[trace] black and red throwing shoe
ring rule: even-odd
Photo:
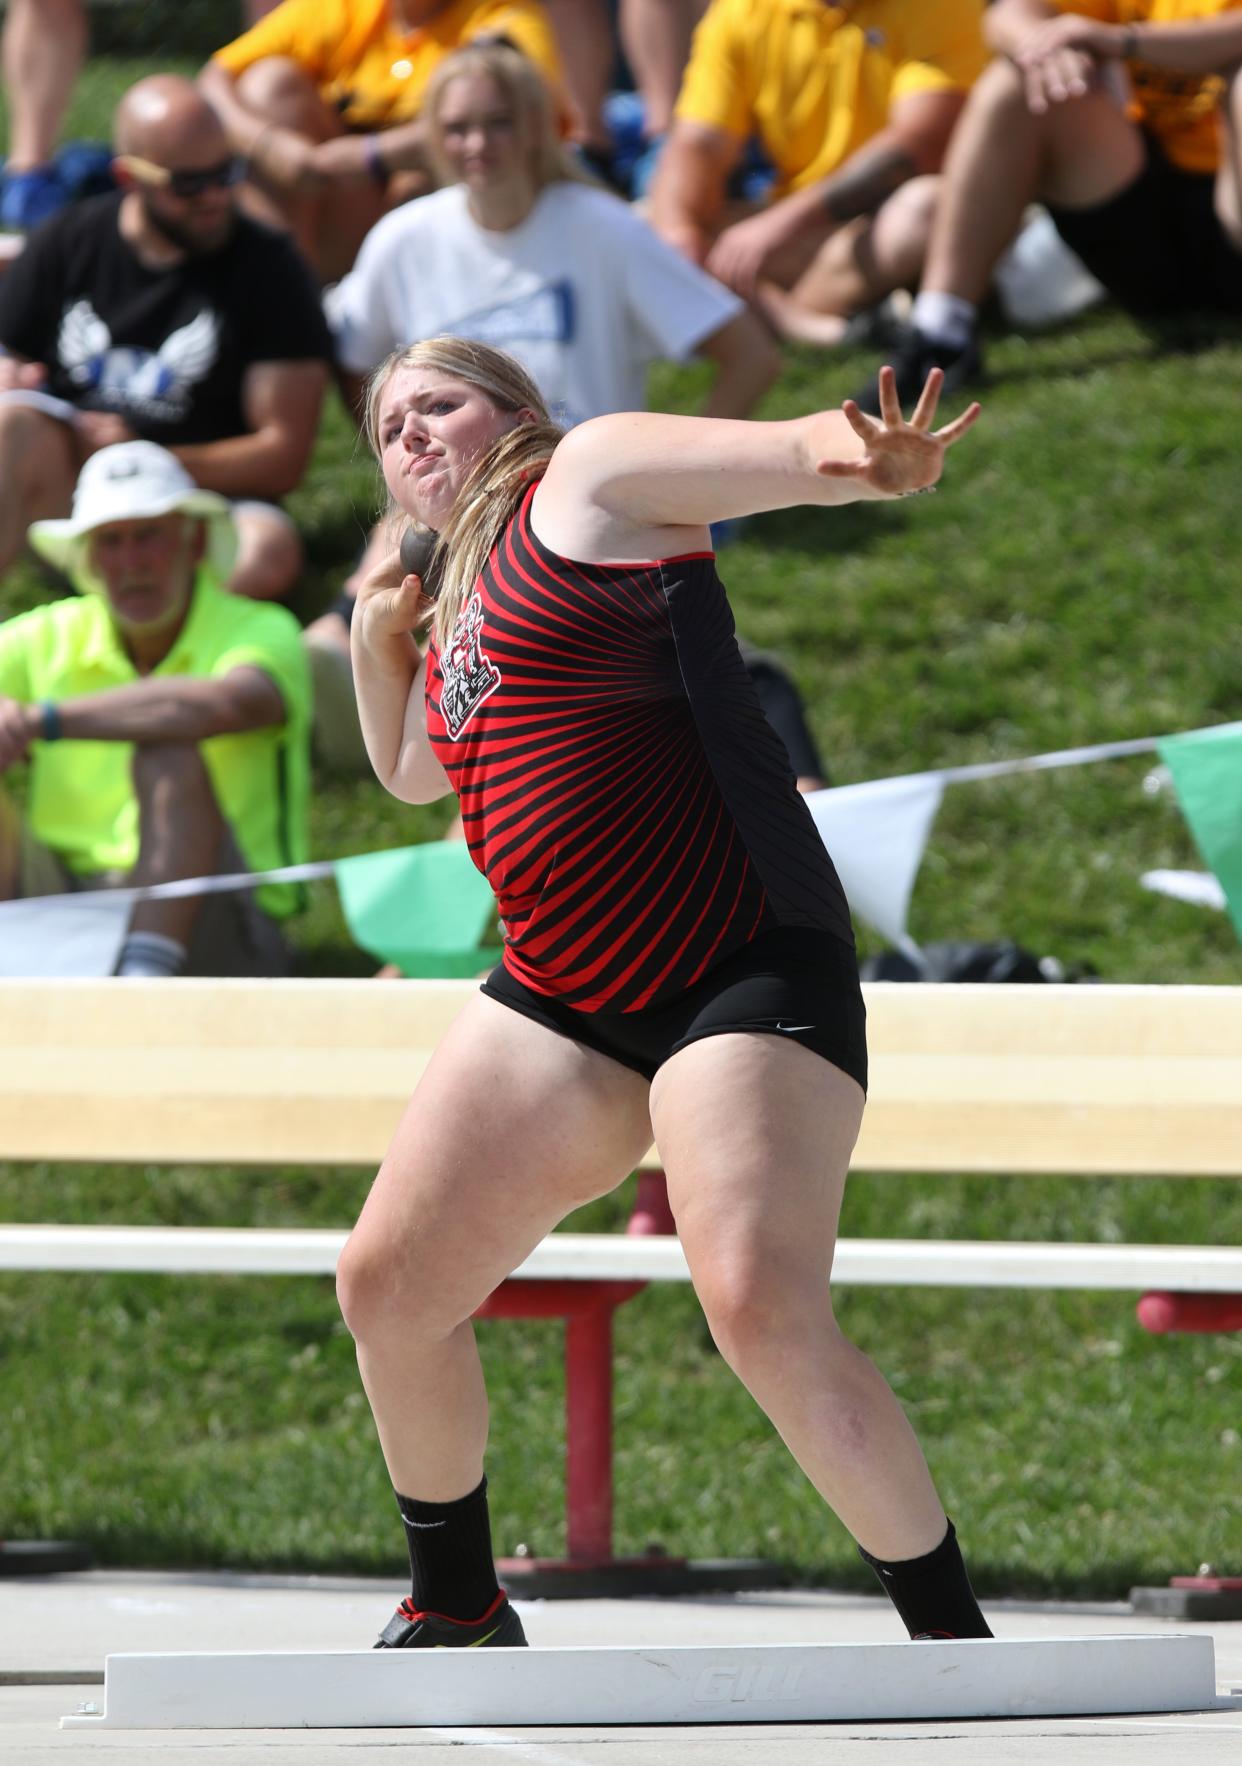
[[[418,1609],[410,1596],[403,1600],[373,1647],[379,1649],[512,1647],[525,1647],[527,1642],[520,1620],[503,1589],[479,1619],[466,1621]]]

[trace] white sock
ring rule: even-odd
[[[170,977],[179,974],[184,967],[187,955],[186,947],[177,940],[157,933],[140,931],[129,934],[122,949],[115,972],[117,976],[156,978]]]
[[[975,304],[957,296],[939,291],[927,291],[917,294],[911,314],[911,323],[914,329],[931,341],[953,349],[962,349],[970,343],[974,334],[978,310]]]

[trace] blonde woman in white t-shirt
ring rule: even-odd
[[[454,334],[502,347],[533,377],[556,421],[565,427],[611,412],[645,408],[647,367],[655,360],[706,358],[716,370],[701,413],[716,418],[745,418],[779,371],[780,356],[766,328],[737,296],[661,241],[639,215],[584,174],[559,135],[554,100],[535,65],[505,41],[471,44],[444,60],[430,82],[423,110],[443,187],[386,215],[365,239],[353,269],[326,299],[343,387],[355,406],[365,377],[393,351],[433,335]],[[333,607],[307,630],[317,689],[316,737],[322,759],[350,769],[362,760],[348,674],[349,624],[355,587],[377,554],[375,538]]]

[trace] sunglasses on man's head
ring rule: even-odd
[[[178,199],[191,199],[211,189],[232,187],[243,181],[247,172],[246,161],[236,156],[231,156],[215,165],[197,169],[170,169],[136,155],[120,155],[117,163],[140,183],[167,190]]]

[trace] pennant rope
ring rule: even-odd
[[[341,859],[313,862],[260,872],[228,874],[170,881],[161,884],[72,892],[38,898],[46,904],[61,901],[81,904],[100,899],[135,902],[230,892],[266,884],[319,880],[332,876]],[[1156,751],[1161,738],[1139,738],[1057,751],[1031,757],[941,769],[896,777],[937,779],[946,783],[965,782],[1038,770],[1065,767]],[[0,902],[0,913],[15,903]]]
[[[338,860],[310,862],[272,870],[248,873],[232,873],[188,879],[179,879],[159,884],[74,891],[37,897],[42,904],[65,903],[81,904],[102,901],[114,903],[172,899],[248,889],[270,883],[311,881],[333,876]],[[0,915],[8,908],[25,905],[25,900],[0,902]]]
[[[1157,751],[1160,738],[1138,738],[1063,750],[1014,760],[975,764],[941,770],[933,775],[947,782],[963,782],[1038,770],[1080,765],[1098,761]]]

